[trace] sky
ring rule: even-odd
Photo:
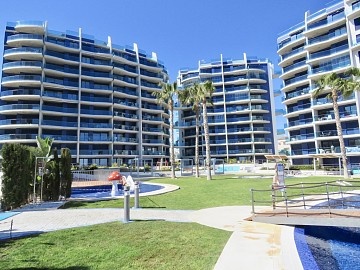
[[[48,29],[64,32],[68,30],[78,31],[80,27],[84,33],[95,36],[96,39],[106,41],[108,36],[112,37],[112,42],[119,45],[131,45],[136,42],[139,48],[149,53],[156,52],[159,60],[163,61],[169,73],[171,83],[176,80],[179,68],[197,68],[199,60],[209,61],[220,58],[221,53],[224,58],[243,59],[243,53],[263,59],[267,58],[274,64],[275,70],[278,70],[277,39],[280,33],[303,21],[305,12],[309,10],[313,13],[328,6],[330,2],[335,3],[341,1],[319,0],[182,0],[45,0],[18,0],[16,1],[1,1],[0,18],[0,39],[4,41],[4,32],[7,22],[14,22],[20,20],[33,20],[48,21]],[[274,85],[275,90],[279,90],[280,80],[275,80]],[[3,49],[0,45],[1,56]]]

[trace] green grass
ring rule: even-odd
[[[177,223],[157,221],[138,221],[125,224],[118,222],[73,229],[64,230],[48,233],[37,236],[0,243],[0,269],[44,269],[63,270],[116,269],[213,269],[217,259],[230,236],[229,232],[211,228],[193,223]],[[250,189],[269,189],[272,178],[241,178],[230,175],[214,176],[213,181],[208,181],[204,178],[197,179],[193,177],[174,179],[162,178],[149,181],[156,183],[165,183],[178,185],[180,189],[176,191],[155,196],[141,197],[140,202],[140,207],[176,209],[199,209],[212,207],[251,204],[251,194]],[[123,207],[123,199],[106,201],[90,202],[68,202],[64,208],[76,207],[87,208],[110,207]],[[303,182],[324,182],[339,179],[328,177],[308,177],[304,178],[287,178],[285,184],[289,185]],[[256,193],[255,199],[258,203],[263,200],[269,201],[271,193],[267,192]],[[312,193],[325,193],[324,187],[312,189]],[[301,191],[289,191],[287,195],[291,196]]]
[[[159,221],[148,221],[144,222],[134,222],[126,224],[118,222],[65,230],[48,233],[37,236],[0,243],[0,269],[78,269],[82,270],[93,269],[212,269],[216,262],[231,233],[193,223],[175,223]]]
[[[178,185],[181,189],[169,193],[146,197],[140,197],[140,207],[145,208],[187,209],[196,210],[206,208],[222,206],[245,205],[251,205],[251,194],[250,189],[269,189],[272,182],[271,176],[268,178],[242,178],[232,175],[217,175],[210,182],[203,177],[198,179],[194,177],[187,177],[175,179],[163,178],[152,180],[148,182],[172,184]],[[68,202],[63,208],[100,208],[123,207],[123,199],[89,202],[79,201]],[[286,184],[289,185],[298,183],[321,182],[332,181],[339,178],[332,178],[321,176],[316,177],[292,178],[286,178]],[[271,196],[271,192],[257,192],[254,198],[257,202],[270,200]],[[311,190],[312,193],[323,193],[327,191],[323,188],[316,188]],[[295,191],[289,191],[289,196],[293,195]],[[131,198],[130,205],[135,204]],[[258,202],[257,205],[265,205]],[[271,205],[270,201],[267,205]]]

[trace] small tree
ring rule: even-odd
[[[61,151],[60,169],[61,175],[60,180],[61,184],[60,195],[64,195],[68,199],[71,195],[72,178],[71,169],[71,154],[70,149],[66,148],[62,148]]]

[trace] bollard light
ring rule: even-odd
[[[124,188],[124,218],[123,222],[126,223],[128,223],[130,220],[130,186],[125,185]]]
[[[140,193],[139,181],[135,181],[134,186],[134,207],[135,209],[140,208],[139,203],[139,191]]]

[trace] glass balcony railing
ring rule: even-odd
[[[112,151],[110,150],[80,150],[79,153],[79,155],[111,155],[112,153]],[[103,140],[89,140],[92,141],[105,141]],[[83,141],[82,139],[81,141]],[[85,141],[87,141],[86,139]],[[108,141],[107,139],[106,141]]]
[[[35,124],[39,124],[39,120],[37,119],[8,119],[4,120],[0,120],[0,125],[24,125]]]
[[[113,141],[116,142],[125,142],[136,143],[138,142],[137,138],[130,138],[119,136],[114,136]]]
[[[81,101],[95,102],[108,103],[112,103],[112,99],[111,98],[95,96],[91,97],[83,95],[81,97]]]
[[[62,72],[67,73],[75,74],[79,74],[79,69],[77,66],[76,68],[74,67],[63,66],[47,63],[46,63],[44,67],[44,68],[48,69]]]
[[[227,122],[231,123],[234,122],[249,121],[251,120],[250,116],[246,116],[248,117],[235,117],[229,118],[228,116],[227,121]],[[214,120],[214,123],[219,122],[217,119],[215,122]]]
[[[41,80],[41,76],[39,75],[13,75],[11,76],[7,76],[2,78],[2,82],[8,82],[25,81],[38,81],[40,84]]]
[[[56,126],[67,127],[77,127],[78,125],[78,123],[76,122],[66,121],[50,120],[43,120],[42,123],[42,125]]]
[[[126,88],[114,86],[113,89],[115,92],[124,93],[130,95],[137,96],[137,94],[136,89],[133,89],[133,90],[129,88]],[[150,97],[154,98],[153,96]]]
[[[349,58],[347,55],[346,59],[342,59],[341,61],[334,61],[326,63],[318,67],[314,68],[313,67],[309,74],[315,74],[324,72],[333,71],[333,70],[343,68],[351,65],[351,63]]]
[[[102,72],[92,71],[82,70],[82,75],[87,76],[95,77],[110,78],[111,76],[110,74],[106,72]]]
[[[112,115],[112,112],[108,110],[97,110],[91,109],[93,110],[87,109],[81,109],[81,114],[94,115]]]
[[[291,155],[303,155],[316,154],[317,150],[316,148],[311,148],[307,149],[295,149],[291,151]]]
[[[60,107],[47,105],[43,105],[42,108],[43,111],[51,111],[63,113],[73,113],[77,114],[78,110],[77,108],[72,108]]]
[[[315,135],[314,133],[309,133],[305,134],[297,135],[290,136],[290,141],[296,141],[301,140],[312,139],[316,136]]]
[[[285,73],[289,71],[305,65],[306,64],[306,60],[299,62],[297,62],[291,65],[284,68],[283,69],[283,73]]]
[[[300,34],[293,35],[285,40],[278,44],[278,50],[285,46],[286,45],[300,39],[304,37],[303,33],[298,33]]]
[[[300,47],[291,51],[291,52],[283,54],[281,57],[281,61],[282,61],[294,55],[304,51],[304,46],[302,47]]]
[[[302,125],[313,123],[313,118],[308,118],[304,119],[294,120],[289,120],[288,125],[290,127]]]
[[[345,18],[345,12],[343,11],[329,16],[325,19],[315,22],[309,25],[308,26],[308,30],[309,30],[324,26],[328,24],[330,24],[334,22],[342,19]]]
[[[288,79],[284,81],[284,85],[287,86],[294,83],[301,81],[306,80],[308,76],[306,73],[305,75],[303,75],[291,78],[292,79]]]
[[[3,65],[3,69],[9,68],[12,67],[42,67],[42,62],[38,61],[14,61],[16,62],[12,62],[4,63]]]
[[[296,106],[290,107],[288,105],[287,112],[288,113],[290,113],[298,111],[307,109],[311,108],[311,103],[307,103],[305,104],[301,104]]]
[[[112,128],[112,124],[106,123],[91,123],[81,122],[80,125],[80,127],[88,128],[92,128],[107,129]]]
[[[55,78],[49,77],[45,77],[44,82],[49,83],[55,84],[63,86],[78,87],[78,81],[70,81],[66,79],[63,80]]]
[[[38,48],[24,47],[19,47],[21,48],[16,48],[6,49],[4,52],[4,56],[6,56],[10,54],[25,53],[35,53],[42,54],[42,48]]]
[[[7,96],[24,95],[36,95],[40,96],[41,92],[39,89],[17,89],[15,90],[10,90],[2,91],[0,92],[0,96]]]
[[[30,34],[17,34],[9,36],[7,38],[8,43],[10,41],[22,40],[26,39],[27,40],[43,40],[43,36],[42,35]]]
[[[0,111],[11,110],[39,110],[40,106],[39,104],[17,104],[13,105],[4,105],[0,106]]]
[[[5,135],[0,135],[0,140],[35,140],[37,136],[37,134],[3,134]]]
[[[324,35],[318,36],[314,38],[310,38],[308,42],[309,45],[316,44],[314,43],[319,43],[325,41],[326,41],[335,37],[337,37],[343,35],[347,33],[347,31],[346,27],[341,27],[343,28],[337,29],[328,33]]]
[[[56,141],[72,141],[76,142],[78,137],[77,136],[61,135],[55,135],[51,134],[49,135],[43,134],[44,137],[49,137],[55,140]]]
[[[319,52],[310,54],[309,59],[314,59],[331,55],[341,51],[348,50],[349,47],[348,44],[346,44],[344,45],[329,49],[329,50]]]
[[[248,143],[252,142],[252,139],[250,138],[239,138],[237,139],[228,139],[228,143]]]
[[[307,87],[290,93],[286,93],[286,97],[285,100],[300,96],[304,95],[309,93],[310,87]]]
[[[356,11],[356,10],[360,9],[360,2],[355,2],[357,3],[353,3],[352,6],[352,11]]]
[[[20,20],[22,21],[17,21],[15,24],[16,27],[21,26],[33,26],[44,27],[44,23],[43,21],[31,20]]]
[[[78,99],[78,95],[74,94],[65,94],[56,92],[44,91],[44,92],[43,96],[48,97],[52,97],[62,99],[72,100],[77,101]]]

